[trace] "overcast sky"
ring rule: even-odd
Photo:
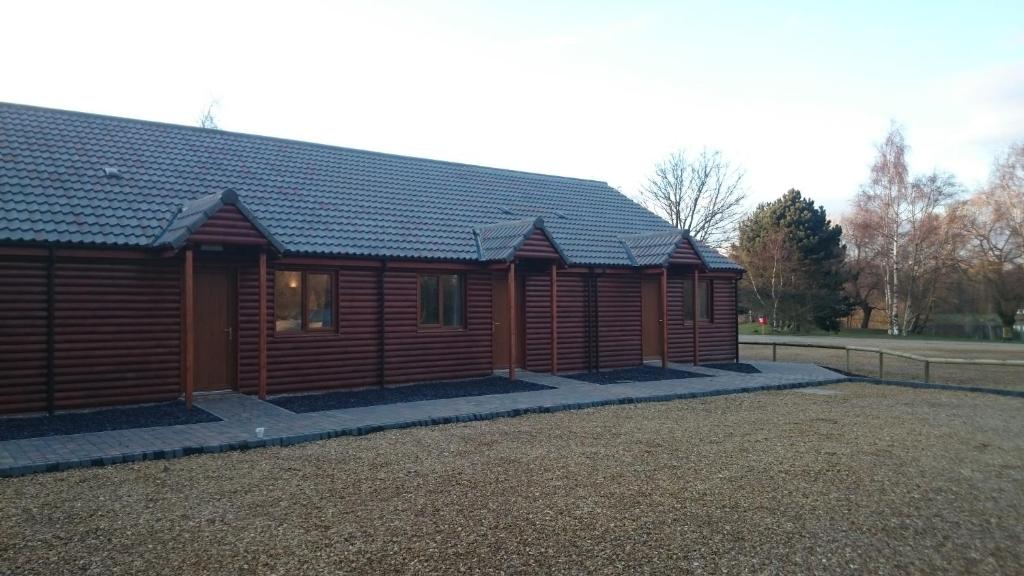
[[[949,170],[971,187],[987,177],[993,155],[1011,141],[1024,139],[1024,11],[1018,2],[826,2],[425,2],[131,2],[112,4],[92,1],[61,3],[30,1],[5,3],[0,34],[0,100],[193,125],[211,98],[220,101],[216,119],[223,129],[462,162],[603,180],[634,196],[655,162],[674,149],[716,148],[746,169],[752,203],[771,199],[796,186],[837,215],[866,177],[876,144],[894,119],[906,127],[913,171]]]

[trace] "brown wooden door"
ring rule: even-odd
[[[201,267],[196,270],[195,287],[195,389],[200,391],[233,389],[235,384],[235,285],[233,272],[225,268],[209,268]]]
[[[493,368],[498,369],[507,369],[509,365],[509,315],[508,282],[507,273],[497,273],[493,276],[492,299],[492,318],[493,322],[492,341]],[[517,322],[516,327],[516,367],[522,367],[524,363],[525,334],[523,329],[525,316],[523,306],[524,285],[522,281],[522,277],[517,274],[517,294],[515,318]]]
[[[660,359],[662,354],[663,322],[662,316],[663,308],[661,300],[661,279],[659,275],[643,275],[642,296],[642,344],[643,356],[645,360]]]

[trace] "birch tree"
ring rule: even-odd
[[[726,160],[719,151],[706,149],[692,158],[683,151],[674,152],[656,166],[653,173],[641,189],[641,201],[644,206],[666,218],[673,226],[686,230],[695,238],[715,247],[722,247],[734,236],[736,228],[743,215],[743,203],[746,197],[743,171]]]

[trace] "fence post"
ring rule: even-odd
[[[930,380],[930,363],[927,359],[924,362],[924,382],[929,384]]]
[[[850,354],[851,352],[848,347],[845,351],[846,353],[846,371],[849,375],[851,373]]]
[[[776,362],[777,360],[777,344],[773,343],[772,344],[772,362]]]
[[[884,379],[884,352],[879,351],[879,378],[880,380]]]

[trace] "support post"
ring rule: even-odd
[[[924,362],[924,382],[929,384],[930,380],[930,363],[927,359]]]
[[[700,342],[699,337],[699,272],[697,268],[694,268],[693,275],[692,305],[693,323],[693,338],[694,366],[699,365],[700,361],[699,346]],[[774,360],[774,344],[773,346],[773,362]]]
[[[846,358],[846,371],[848,375],[851,371],[851,360],[850,358],[851,352],[848,348],[845,350]]]
[[[186,405],[187,409],[192,407],[194,383],[194,356],[195,352],[194,307],[194,267],[193,252],[192,248],[186,248],[184,254],[184,268],[183,273],[184,277],[183,296],[183,351],[184,355],[183,384]]]
[[[259,270],[258,289],[259,293],[258,336],[258,397],[262,400],[266,399],[267,393],[267,279],[268,271],[266,250],[259,253]]]
[[[661,272],[660,287],[661,297],[661,308],[660,312],[661,318],[661,335],[662,343],[661,357],[662,361],[661,364],[662,368],[667,368],[668,354],[668,331],[667,298],[667,268],[663,268]]]
[[[557,263],[552,263],[550,270],[550,280],[551,284],[550,289],[551,323],[551,374],[557,374],[558,370],[558,365],[557,361],[558,357],[558,318],[557,314],[558,310],[557,303]]]
[[[55,410],[55,279],[56,251],[51,247],[48,251],[47,284],[47,355],[46,378],[46,409],[48,414],[53,415]]]
[[[878,354],[879,374],[879,379],[884,379],[884,353],[880,350]]]
[[[509,380],[515,380],[516,376],[515,372],[516,356],[516,331],[515,327],[517,322],[516,313],[516,291],[515,262],[510,262],[507,277],[508,305],[508,310],[509,320],[508,324],[509,340]]]
[[[776,362],[777,360],[777,345],[776,343],[772,343],[771,348],[772,346],[772,362]]]

